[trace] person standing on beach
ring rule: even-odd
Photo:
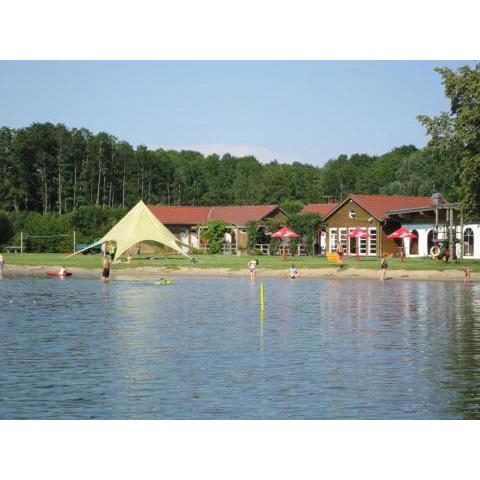
[[[383,283],[385,279],[386,273],[387,267],[388,269],[387,254],[385,254],[381,261],[381,273],[379,281]]]
[[[257,260],[253,259],[248,262],[248,265],[250,274],[250,278],[251,280],[255,280],[256,278],[256,274]]]
[[[344,252],[342,243],[338,243],[336,250],[336,252],[338,255],[340,260],[342,259]]]
[[[5,265],[5,263],[3,255],[0,252],[0,271],[4,269]]]
[[[471,269],[467,268],[465,268],[464,271],[464,282],[465,284],[471,282]]]
[[[108,255],[106,255],[103,259],[102,266],[103,264],[103,268],[102,273],[100,279],[103,282],[108,281],[110,274],[110,260]]]
[[[298,273],[297,269],[293,263],[290,268],[290,272],[289,273],[290,279],[296,279],[298,275]]]

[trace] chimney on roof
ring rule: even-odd
[[[442,193],[436,192],[438,193],[433,193],[431,199],[432,197],[432,202],[434,206],[441,206],[443,203],[443,197]]]

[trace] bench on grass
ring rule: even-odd
[[[8,253],[18,253],[22,251],[22,247],[20,246],[5,246],[5,251]]]
[[[343,264],[341,259],[338,253],[332,252],[328,252],[326,253],[327,261],[330,263],[336,263],[339,267],[343,267]]]

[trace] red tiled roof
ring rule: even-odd
[[[243,226],[252,220],[259,220],[264,218],[273,213],[277,209],[279,208],[278,205],[258,205],[256,206],[225,206],[227,207],[220,206],[212,207],[209,215],[208,220],[222,220],[232,224],[233,225],[239,225]]]
[[[149,207],[152,212],[162,223],[167,224],[186,225],[202,223],[206,222],[211,207],[174,206],[167,206],[149,205]]]
[[[223,220],[234,225],[244,226],[251,220],[259,220],[264,218],[273,213],[279,205],[236,206],[193,207],[189,206],[164,206],[148,205],[151,211],[163,224],[180,225],[193,225],[206,222],[212,220]]]
[[[339,204],[335,203],[315,203],[313,204],[309,204],[304,207],[302,211],[302,213],[318,213],[322,218],[324,217]]]
[[[388,195],[374,195],[352,194],[343,202],[336,205],[338,207],[350,199],[352,199],[362,207],[378,219],[383,220],[388,216],[388,212],[398,210],[410,208],[419,208],[432,206],[433,202],[431,197],[412,196]],[[334,212],[332,210],[329,215]]]

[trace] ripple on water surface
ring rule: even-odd
[[[258,285],[242,278],[177,278],[170,286],[159,286],[146,279],[117,280],[104,285],[96,280],[75,278],[65,280],[21,277],[0,280],[0,418],[306,418],[480,418],[480,284],[465,286],[459,283],[390,281],[383,285],[369,280],[302,279],[295,282],[285,279],[264,279],[266,303],[265,320],[260,321]]]

